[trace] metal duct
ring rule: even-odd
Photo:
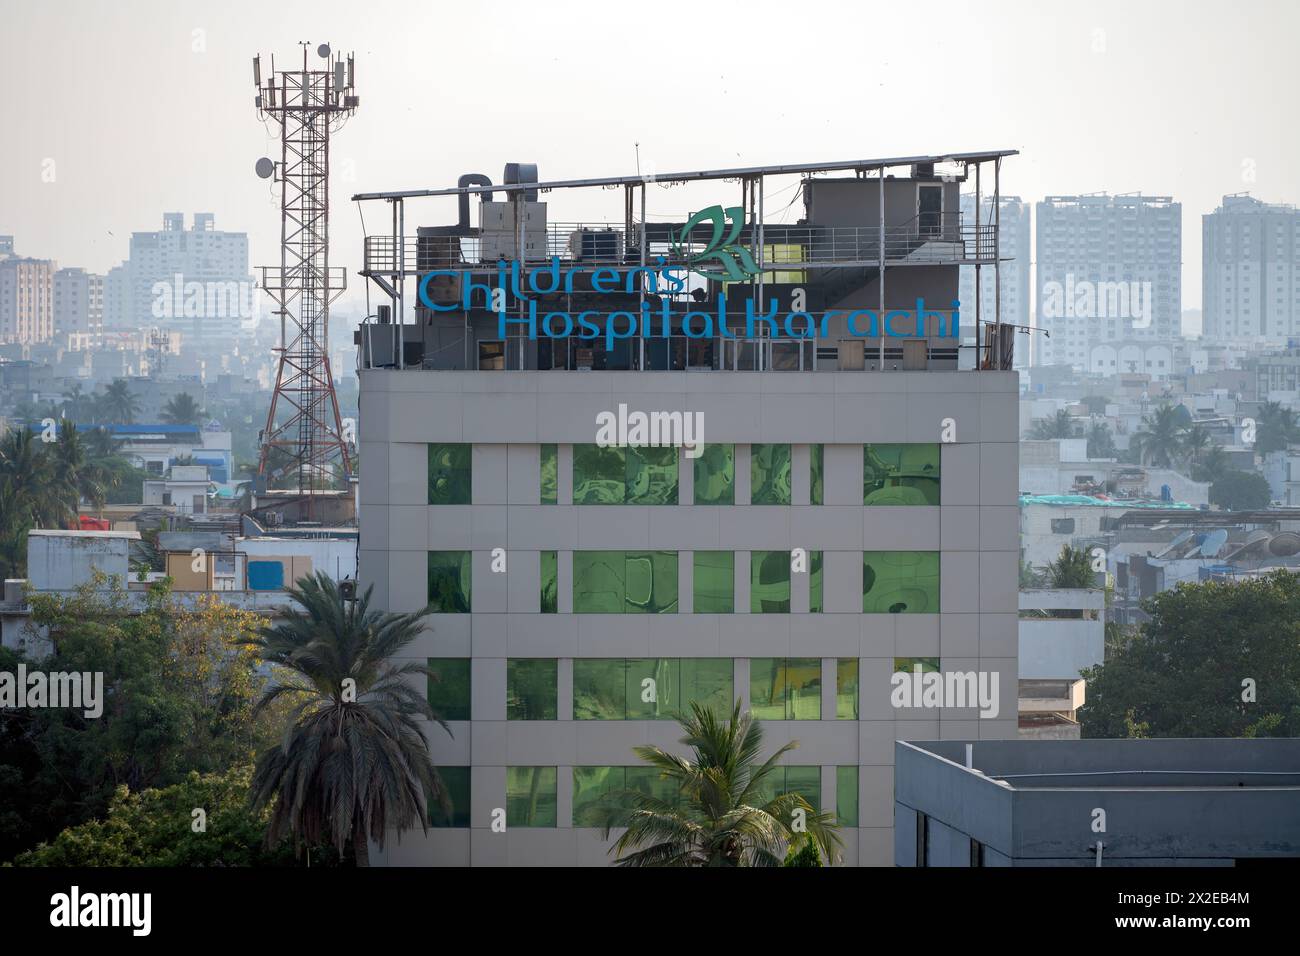
[[[468,234],[471,228],[470,219],[470,193],[461,193],[458,197],[458,232],[463,235]],[[491,179],[484,174],[478,173],[468,173],[459,177],[457,185],[461,189],[471,186],[483,186],[490,187],[494,185]],[[478,194],[482,200],[490,202],[493,194],[489,192]]]

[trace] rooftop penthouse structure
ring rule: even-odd
[[[391,205],[392,231],[366,235],[362,273],[384,299],[357,334],[365,367],[497,370],[948,370],[959,368],[958,265],[997,271],[1003,261],[995,203],[993,221],[980,220],[990,207],[976,204],[969,216],[961,212],[961,190],[998,199],[1002,152],[680,172],[658,175],[539,182],[536,164],[508,164],[502,185],[481,174],[466,174],[454,188],[357,195],[359,201],[384,201]],[[970,365],[1000,370],[1017,328],[983,321]],[[621,218],[558,220],[554,211],[564,199],[588,209],[590,191],[622,193]],[[413,199],[456,198],[458,219],[452,224],[408,227],[404,207]],[[709,204],[680,220],[655,214],[650,201],[677,184]],[[990,315],[990,303],[966,303],[967,316]],[[769,194],[770,181],[787,185]]]

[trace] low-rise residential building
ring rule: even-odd
[[[1300,739],[1124,739],[895,742],[894,863],[905,867],[1078,866],[1233,866],[1249,861],[1300,857]]]

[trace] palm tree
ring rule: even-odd
[[[88,456],[93,459],[102,459],[116,456],[123,443],[121,440],[114,438],[110,430],[104,426],[98,426],[87,431],[84,436]]]
[[[65,418],[59,424],[57,441],[52,448],[52,475],[57,493],[65,496],[71,508],[75,512],[81,500],[86,500],[101,512],[105,502],[107,485],[111,480],[102,467],[88,460],[86,445],[73,422]]]
[[[1087,436],[1087,457],[1092,458],[1117,458],[1118,454],[1110,428],[1103,421],[1094,421],[1090,427]]]
[[[31,527],[30,516],[16,489],[9,481],[0,478],[0,566],[5,578],[22,577],[25,566],[28,533]]]
[[[1096,575],[1092,569],[1091,559],[1086,549],[1076,549],[1068,545],[1064,545],[1058,558],[1047,566],[1047,576],[1050,587],[1060,589],[1083,588],[1091,588],[1096,586]]]
[[[1132,436],[1131,444],[1137,449],[1140,464],[1152,463],[1158,467],[1170,468],[1180,455],[1185,429],[1176,406],[1165,404],[1155,410],[1153,415],[1144,416],[1141,429]]]
[[[1187,429],[1182,441],[1183,450],[1190,464],[1195,465],[1204,451],[1212,444],[1212,439],[1208,429],[1199,424],[1194,424]]]
[[[1062,409],[1057,411],[1053,417],[1036,421],[1031,430],[1029,438],[1036,440],[1064,439],[1073,437],[1075,432],[1074,419],[1066,410]]]
[[[299,845],[332,841],[341,853],[350,842],[357,867],[369,865],[368,838],[383,847],[389,829],[427,828],[428,799],[447,800],[422,732],[421,719],[447,726],[407,678],[418,675],[437,678],[424,663],[388,663],[419,634],[424,611],[406,614],[383,613],[369,609],[371,588],[356,600],[345,600],[336,583],[322,572],[302,579],[288,593],[296,604],[251,642],[263,660],[286,670],[258,701],[258,712],[283,695],[295,702],[292,721],[280,743],[260,755],[255,768],[251,797],[253,808],[272,807],[266,838],[269,847],[290,833]]]
[[[1300,425],[1297,421],[1297,412],[1282,406],[1279,402],[1267,401],[1261,405],[1258,417],[1256,440],[1256,450],[1261,455],[1272,451],[1284,449],[1290,444],[1300,439]]]
[[[138,400],[130,390],[129,383],[124,379],[116,379],[108,385],[99,400],[100,413],[109,421],[122,424],[130,424],[139,410]]]
[[[735,702],[729,721],[719,719],[709,708],[692,701],[690,715],[677,717],[684,732],[681,742],[693,749],[693,759],[670,754],[656,746],[637,746],[633,752],[660,772],[660,779],[675,785],[678,800],[664,799],[633,790],[611,793],[596,807],[595,814],[606,839],[614,827],[627,827],[609,851],[618,854],[617,865],[636,867],[695,867],[782,866],[785,847],[806,831],[828,862],[842,843],[832,814],[814,810],[800,793],[771,794],[768,782],[781,757],[798,745],[788,742],[761,764],[762,727]]]
[[[84,392],[80,383],[75,383],[69,391],[63,406],[64,416],[79,421],[84,421],[93,417],[94,400],[92,396]]]
[[[1214,483],[1218,481],[1231,470],[1230,462],[1227,454],[1221,445],[1214,444],[1199,462],[1192,469],[1192,480]]]
[[[174,424],[187,425],[199,425],[205,413],[190,394],[181,392],[168,401],[160,415],[162,421]]]
[[[23,515],[34,527],[57,528],[65,524],[70,517],[75,518],[75,507],[69,508],[67,496],[61,492],[52,473],[52,462],[32,428],[10,429],[0,440],[0,483],[8,484],[14,513]]]

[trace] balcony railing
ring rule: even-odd
[[[568,263],[590,267],[637,267],[641,260],[639,224],[629,234],[624,228],[605,223],[557,222],[524,234],[524,256],[518,256],[518,236],[508,229],[469,236],[407,237],[402,244],[403,258],[392,235],[366,236],[363,273],[381,275],[419,275],[432,270],[494,270],[499,258],[544,264],[555,256]],[[787,272],[811,269],[878,265],[881,259],[881,233],[878,226],[765,225],[760,256],[757,232],[752,226],[743,229],[737,241],[766,272]],[[935,216],[884,229],[883,257],[887,265],[924,265],[992,262],[995,255],[996,225],[964,223],[959,215]],[[668,266],[694,265],[701,269],[717,268],[709,256],[712,230],[697,226],[685,242],[673,241],[666,224],[646,224],[647,262],[656,267],[661,256]]]

